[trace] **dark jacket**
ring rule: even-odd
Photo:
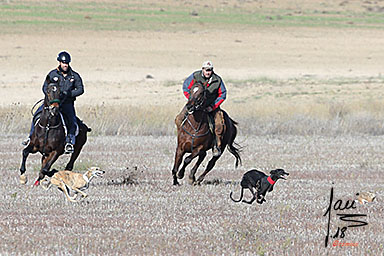
[[[84,93],[84,89],[82,80],[79,74],[73,70],[72,70],[70,66],[67,74],[68,75],[64,77],[63,73],[57,68],[49,72],[48,76],[50,77],[50,82],[55,82],[59,81],[59,85],[60,89],[61,92],[66,91],[67,91],[68,95],[63,103],[72,103],[75,101],[76,97]],[[43,91],[45,95],[48,84],[46,80],[43,85]]]
[[[194,83],[199,82],[203,84],[208,81],[206,89],[207,89],[207,100],[206,102],[207,106],[212,106],[213,110],[217,109],[226,98],[226,89],[221,77],[214,73],[213,73],[209,79],[206,79],[203,75],[202,70],[198,70],[192,74],[184,81],[183,86],[183,91],[185,96],[189,99],[190,94],[190,90]]]

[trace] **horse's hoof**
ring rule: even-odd
[[[25,174],[21,174],[23,175],[20,175],[20,180],[19,178],[20,184],[22,184],[23,185],[27,183],[27,179],[28,180],[26,175]]]
[[[191,179],[190,177],[189,182],[190,185],[195,185],[196,182],[195,179]]]
[[[178,180],[179,179],[183,179],[184,177],[184,173],[178,172],[177,175]]]
[[[203,180],[203,178],[199,177],[195,183],[198,185],[202,185],[201,184]]]
[[[197,181],[195,181],[191,184],[194,186],[200,186],[201,184],[201,182]]]

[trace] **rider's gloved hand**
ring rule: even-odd
[[[66,98],[71,96],[71,91],[69,90],[65,90],[67,91],[62,91],[60,96],[62,100],[63,99],[67,99]]]

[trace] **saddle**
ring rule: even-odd
[[[66,136],[68,136],[67,128],[68,118],[66,115],[64,115],[60,112],[61,119],[64,127],[65,135]],[[35,128],[38,123],[40,119],[42,112],[43,111],[37,111],[33,117],[33,121]],[[75,135],[76,137],[79,133],[79,124],[83,124],[83,121],[81,120],[76,116],[76,124],[75,122],[76,130]]]

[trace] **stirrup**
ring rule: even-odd
[[[65,154],[72,154],[74,152],[74,148],[73,144],[69,143],[68,142],[65,146]]]
[[[22,145],[27,146],[30,142],[30,138],[28,138],[26,139],[21,142]]]

